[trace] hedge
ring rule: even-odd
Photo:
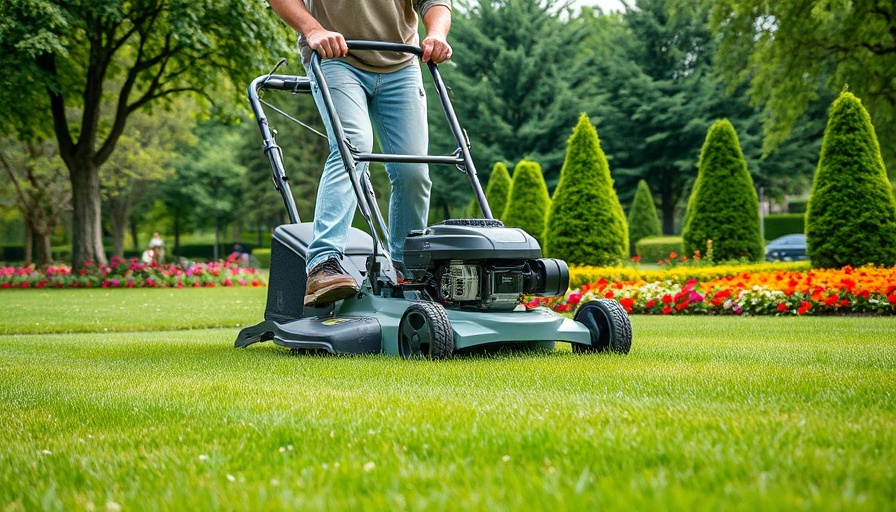
[[[764,221],[764,238],[767,240],[773,240],[782,236],[793,234],[800,234],[805,233],[805,213],[789,213],[787,214],[773,214],[765,216]]]
[[[660,261],[668,258],[671,252],[680,255],[684,254],[683,238],[679,236],[660,236],[658,237],[647,237],[642,239],[635,243],[635,250],[638,257],[645,263],[651,263]]]

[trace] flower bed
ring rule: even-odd
[[[0,289],[57,288],[120,288],[157,287],[161,288],[259,286],[265,286],[264,278],[253,268],[244,268],[231,261],[222,261],[211,263],[199,263],[187,265],[175,264],[160,265],[143,263],[136,259],[125,260],[114,256],[108,266],[98,266],[89,264],[77,272],[72,272],[70,267],[63,265],[52,266],[40,271],[30,267],[0,267]]]
[[[540,298],[529,301],[528,306],[546,305],[559,312],[572,312],[581,302],[599,298],[616,299],[629,313],[640,314],[814,315],[837,314],[894,314],[896,310],[896,268],[861,267],[857,268],[802,270],[762,270],[746,271],[741,267],[701,267],[689,269],[681,267],[673,269],[645,272],[622,269],[608,271],[605,276],[571,290],[564,297],[551,299]]]

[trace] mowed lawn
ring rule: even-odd
[[[381,357],[300,356],[266,342],[240,351],[231,347],[240,327],[262,319],[266,289],[205,289],[201,290],[57,290],[0,292],[0,510],[436,510],[893,510],[896,502],[896,318],[837,318],[633,317],[634,345],[630,355],[574,355],[565,344],[553,353],[498,354],[436,362]]]

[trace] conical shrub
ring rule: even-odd
[[[547,256],[566,260],[569,264],[588,265],[610,265],[625,260],[629,252],[628,229],[623,209],[615,192],[606,157],[601,148],[597,132],[586,115],[582,114],[570,138],[559,181],[553,197],[545,234],[544,252]]]
[[[656,209],[653,196],[646,181],[643,179],[639,181],[627,219],[629,231],[630,251],[634,255],[634,247],[637,242],[643,238],[659,236],[663,233]]]
[[[522,160],[515,167],[508,201],[501,218],[507,227],[520,227],[541,243],[548,209],[551,201],[540,165],[536,162],[528,160]]]
[[[726,119],[713,123],[699,156],[698,173],[688,205],[687,219],[682,234],[686,253],[690,255],[698,251],[706,255],[708,241],[712,241],[712,256],[715,261],[738,260],[756,261],[764,256],[764,244],[761,237],[758,198],[736,133],[731,123]]]
[[[492,214],[495,218],[501,219],[509,199],[512,183],[510,175],[505,164],[500,161],[494,164],[485,192],[486,198],[490,207]],[[475,207],[479,210],[478,201]],[[482,216],[480,210],[478,216]]]
[[[869,115],[858,98],[845,91],[835,100],[830,113],[807,211],[807,253],[815,267],[838,268],[848,265],[876,264],[890,266],[896,264],[896,200],[881,156],[879,144]]]

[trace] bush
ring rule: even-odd
[[[597,132],[586,115],[582,114],[570,138],[558,185],[554,195],[545,232],[545,254],[552,257],[565,259],[569,264],[586,265],[606,265],[625,260],[629,252],[628,227],[622,207],[615,192],[607,160],[601,148]]]
[[[890,266],[896,264],[896,200],[881,157],[879,144],[869,115],[858,98],[845,91],[833,104],[825,133],[818,165],[808,205],[807,222],[807,253],[814,267],[837,268],[848,265],[856,267],[866,264]]]
[[[782,236],[790,234],[800,234],[805,233],[805,219],[806,215],[803,213],[790,213],[786,214],[773,214],[765,216],[764,221],[764,235],[767,240],[773,240]]]
[[[510,196],[512,182],[507,167],[501,162],[497,162],[494,166],[485,191],[487,201],[494,217],[498,219],[503,219],[503,215]],[[481,217],[481,213],[478,201],[474,198],[472,207],[476,213],[476,217]]]
[[[631,208],[627,219],[629,231],[629,239],[631,246],[631,253],[635,253],[634,247],[636,242],[647,237],[654,237],[662,235],[662,230],[652,194],[646,181],[642,179],[638,184]]]
[[[264,249],[260,248],[259,249],[255,249],[250,253],[258,260],[259,268],[269,269],[271,265],[271,248]]]
[[[660,261],[668,258],[672,252],[678,255],[685,255],[682,237],[676,236],[659,236],[643,238],[635,244],[635,251],[638,257],[645,263],[651,263]]]
[[[176,257],[181,257],[190,260],[195,260],[199,259],[206,260],[210,260],[214,259],[214,243],[208,243],[204,244],[180,244],[177,254],[173,254],[173,246],[167,248],[166,260]],[[234,243],[221,243],[219,250],[219,259],[223,259],[233,252]],[[244,251],[251,253],[255,244],[239,242],[243,247]]]
[[[504,212],[500,217],[507,226],[521,228],[542,243],[547,213],[551,201],[540,165],[534,161],[524,160],[516,165],[513,176],[510,196]]]
[[[807,211],[807,207],[808,199],[796,199],[788,201],[787,208],[787,212],[793,214],[799,213],[803,214]]]
[[[688,205],[687,220],[683,230],[684,250],[686,254],[707,253],[707,241],[712,241],[713,259],[717,261],[736,260],[759,261],[764,255],[764,244],[760,234],[758,198],[735,131],[728,119],[715,122],[710,129],[700,155],[698,165],[698,174]]]

